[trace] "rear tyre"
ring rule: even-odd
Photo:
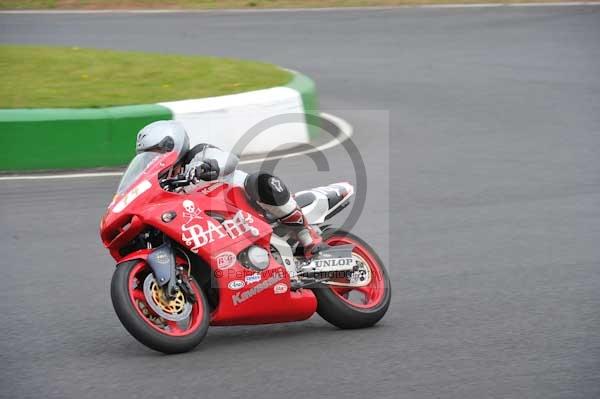
[[[370,274],[369,284],[363,287],[352,288],[327,285],[323,284],[313,289],[318,301],[317,313],[331,324],[343,329],[353,329],[369,327],[377,323],[386,313],[391,301],[391,285],[387,271],[380,258],[368,244],[354,234],[342,230],[328,229],[323,232],[323,240],[331,246],[350,244],[354,245],[353,256],[368,266]],[[355,290],[358,294],[359,300],[353,299]],[[342,280],[337,281],[343,283],[350,282]]]
[[[153,280],[149,266],[143,260],[135,260],[118,265],[113,275],[111,283],[111,297],[114,309],[122,324],[133,337],[143,344],[152,349],[168,354],[187,352],[197,346],[206,335],[209,324],[209,309],[206,297],[194,279],[189,278],[190,287],[197,301],[193,304],[187,304],[185,299],[180,298],[168,303],[154,299],[159,298],[156,288],[152,286]],[[186,318],[174,321],[164,317],[175,319],[182,315]],[[144,291],[144,282],[146,282],[146,295]]]

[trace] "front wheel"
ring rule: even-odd
[[[132,336],[145,345],[155,350],[168,354],[187,352],[199,344],[206,334],[209,324],[209,309],[206,297],[196,282],[190,277],[189,284],[195,299],[192,304],[179,290],[173,300],[166,300],[161,289],[156,282],[148,264],[141,260],[134,260],[117,266],[111,282],[111,297],[114,309],[122,324]]]
[[[318,301],[317,313],[331,324],[344,329],[352,329],[368,327],[378,322],[385,314],[390,304],[391,298],[391,285],[386,269],[381,260],[370,246],[360,238],[351,233],[342,230],[328,229],[323,232],[323,240],[331,246],[352,244],[354,248],[352,254],[360,268],[349,278],[344,277],[316,287],[313,291]]]

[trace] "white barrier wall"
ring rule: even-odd
[[[305,113],[300,92],[288,87],[276,87],[268,89],[217,97],[168,102],[158,104],[170,109],[173,115],[173,119],[182,122],[189,134],[192,146],[199,143],[209,143],[217,146],[225,150],[232,150],[239,139],[258,123],[268,118],[279,115],[293,113]],[[287,123],[273,126],[261,133],[243,150],[242,154],[266,153],[276,149],[282,149],[296,144],[309,142],[309,135],[306,123]]]

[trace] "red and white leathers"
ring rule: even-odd
[[[309,224],[304,214],[283,182],[277,177],[265,172],[260,172],[249,174],[237,169],[239,158],[233,154],[223,151],[216,147],[206,144],[199,144],[191,149],[184,159],[186,174],[194,175],[196,168],[211,169],[216,180],[222,181],[234,186],[242,187],[253,202],[280,222],[293,228],[300,243],[304,249],[305,256],[310,257],[315,249],[322,243],[322,239],[318,232]]]

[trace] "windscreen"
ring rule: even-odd
[[[163,155],[156,152],[144,152],[135,156],[130,163],[127,168],[120,182],[117,192],[121,194],[125,193],[130,187],[132,183],[136,181],[138,177],[142,174],[149,164],[157,157]]]

